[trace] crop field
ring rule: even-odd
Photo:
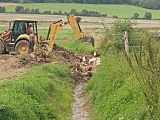
[[[8,22],[13,20],[14,19],[35,19],[39,21],[44,26],[48,27],[49,23],[60,20],[65,17],[67,16],[65,15],[50,15],[34,14],[18,14],[4,13],[0,13],[0,27],[8,26]],[[109,27],[117,20],[120,20],[115,18],[99,17],[93,17],[81,16],[81,20],[80,24],[82,28],[104,28],[103,24]],[[131,20],[131,21],[136,24],[132,27],[141,28],[160,28],[160,20]]]
[[[52,12],[57,12],[61,10],[63,14],[65,12],[70,12],[72,8],[73,9],[76,9],[77,12],[81,12],[84,8],[85,9],[89,11],[96,11],[105,14],[107,14],[108,17],[113,17],[114,14],[120,18],[129,18],[133,17],[134,13],[138,13],[139,14],[139,18],[143,18],[146,11],[147,12],[151,12],[152,14],[152,19],[160,19],[160,10],[154,10],[146,9],[134,6],[128,5],[114,5],[96,4],[74,4],[68,3],[70,4],[54,3],[37,3],[33,4],[33,3],[31,4],[13,4],[13,6],[6,6],[6,11],[9,12],[15,12],[16,5],[17,6],[23,6],[25,8],[35,9],[39,9],[40,12],[42,12],[50,10]]]

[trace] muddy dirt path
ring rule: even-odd
[[[85,95],[84,90],[86,83],[82,82],[77,84],[76,85],[74,90],[74,94],[73,95],[75,100],[72,105],[72,115],[73,113],[72,118],[72,120],[91,120],[90,111],[88,110],[90,110],[89,106],[87,102],[86,93]]]
[[[93,55],[77,55],[71,52],[69,52],[62,49],[64,48],[54,47],[54,55],[56,56],[57,62],[58,60],[60,64],[64,64],[68,65],[69,68],[71,68],[71,78],[73,78],[76,82],[75,81],[75,86],[73,96],[75,101],[72,104],[72,120],[91,120],[90,111],[90,106],[88,103],[88,96],[85,92],[85,86],[89,80],[92,77],[92,73],[96,71],[97,68],[100,63],[100,58]]]

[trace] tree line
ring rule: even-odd
[[[0,2],[7,2],[22,3],[45,3],[49,2],[56,3],[75,3],[90,4],[126,4],[133,5],[145,8],[157,10],[160,9],[160,0],[0,0]]]
[[[57,11],[51,12],[51,10],[47,10],[42,12],[38,9],[35,9],[25,8],[22,6],[17,6],[15,9],[15,13],[22,14],[45,14],[50,15],[48,14],[57,15],[66,15],[73,14],[77,16],[85,16],[100,17],[107,17],[107,14],[106,13],[104,14],[101,13],[96,11],[89,11],[85,9],[84,9],[80,12],[79,12],[75,9],[71,9],[70,12],[63,12],[60,10],[56,12]],[[146,12],[143,18],[139,18],[139,14],[138,13],[134,13],[133,17],[130,18],[137,19],[150,19],[152,18],[152,14],[150,12]],[[0,5],[0,13],[5,13],[6,11],[5,7],[1,7]],[[119,17],[115,15],[111,16],[114,18],[118,18]]]

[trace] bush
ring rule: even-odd
[[[24,11],[25,14],[30,14],[30,9],[29,8],[25,8]]]
[[[51,11],[49,9],[48,11],[44,11],[43,14],[51,14]]]
[[[154,39],[153,38],[150,34],[147,34],[146,36],[146,40],[142,40],[140,45],[139,48],[140,50],[138,51],[134,50],[134,54],[135,58],[131,57],[131,56],[126,54],[127,60],[133,72],[136,76],[137,82],[140,84],[141,88],[141,92],[144,95],[147,106],[148,106],[147,111],[148,116],[150,120],[158,120],[160,117],[160,113],[158,112],[156,112],[160,110],[160,94],[159,96],[160,90],[160,69],[159,70],[160,66],[160,52],[159,47],[160,43]],[[137,65],[133,64],[136,63]],[[146,43],[144,42],[146,41]]]
[[[104,53],[108,50],[110,50],[110,53],[112,50],[112,52],[116,51],[114,52],[119,52],[123,50],[124,48],[124,40],[123,36],[125,31],[130,35],[133,31],[132,27],[133,23],[129,20],[124,20],[126,21],[120,20],[116,20],[118,21],[115,21],[113,25],[110,29],[106,28],[105,27],[106,31],[106,35],[105,39],[101,42],[100,49],[103,52],[104,49]],[[130,41],[129,44],[132,45],[133,45],[132,41]],[[133,38],[128,38],[131,39]]]
[[[15,12],[18,13],[22,13],[24,11],[24,7],[22,6],[18,6],[15,8]]]
[[[5,13],[6,11],[5,7],[1,7],[0,5],[0,13]]]
[[[77,9],[71,9],[70,13],[76,15],[79,13],[75,10]]]
[[[134,13],[134,14],[133,18],[136,19],[138,19],[139,15],[138,13]]]
[[[113,15],[113,18],[118,18],[118,16],[117,15]]]
[[[145,15],[145,19],[151,19],[152,18],[152,14],[150,12],[146,12]]]

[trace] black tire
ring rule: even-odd
[[[5,53],[6,51],[6,46],[3,40],[0,39],[0,53]]]
[[[24,54],[29,52],[29,42],[25,40],[21,40],[16,44],[15,49],[15,51],[19,54]]]

